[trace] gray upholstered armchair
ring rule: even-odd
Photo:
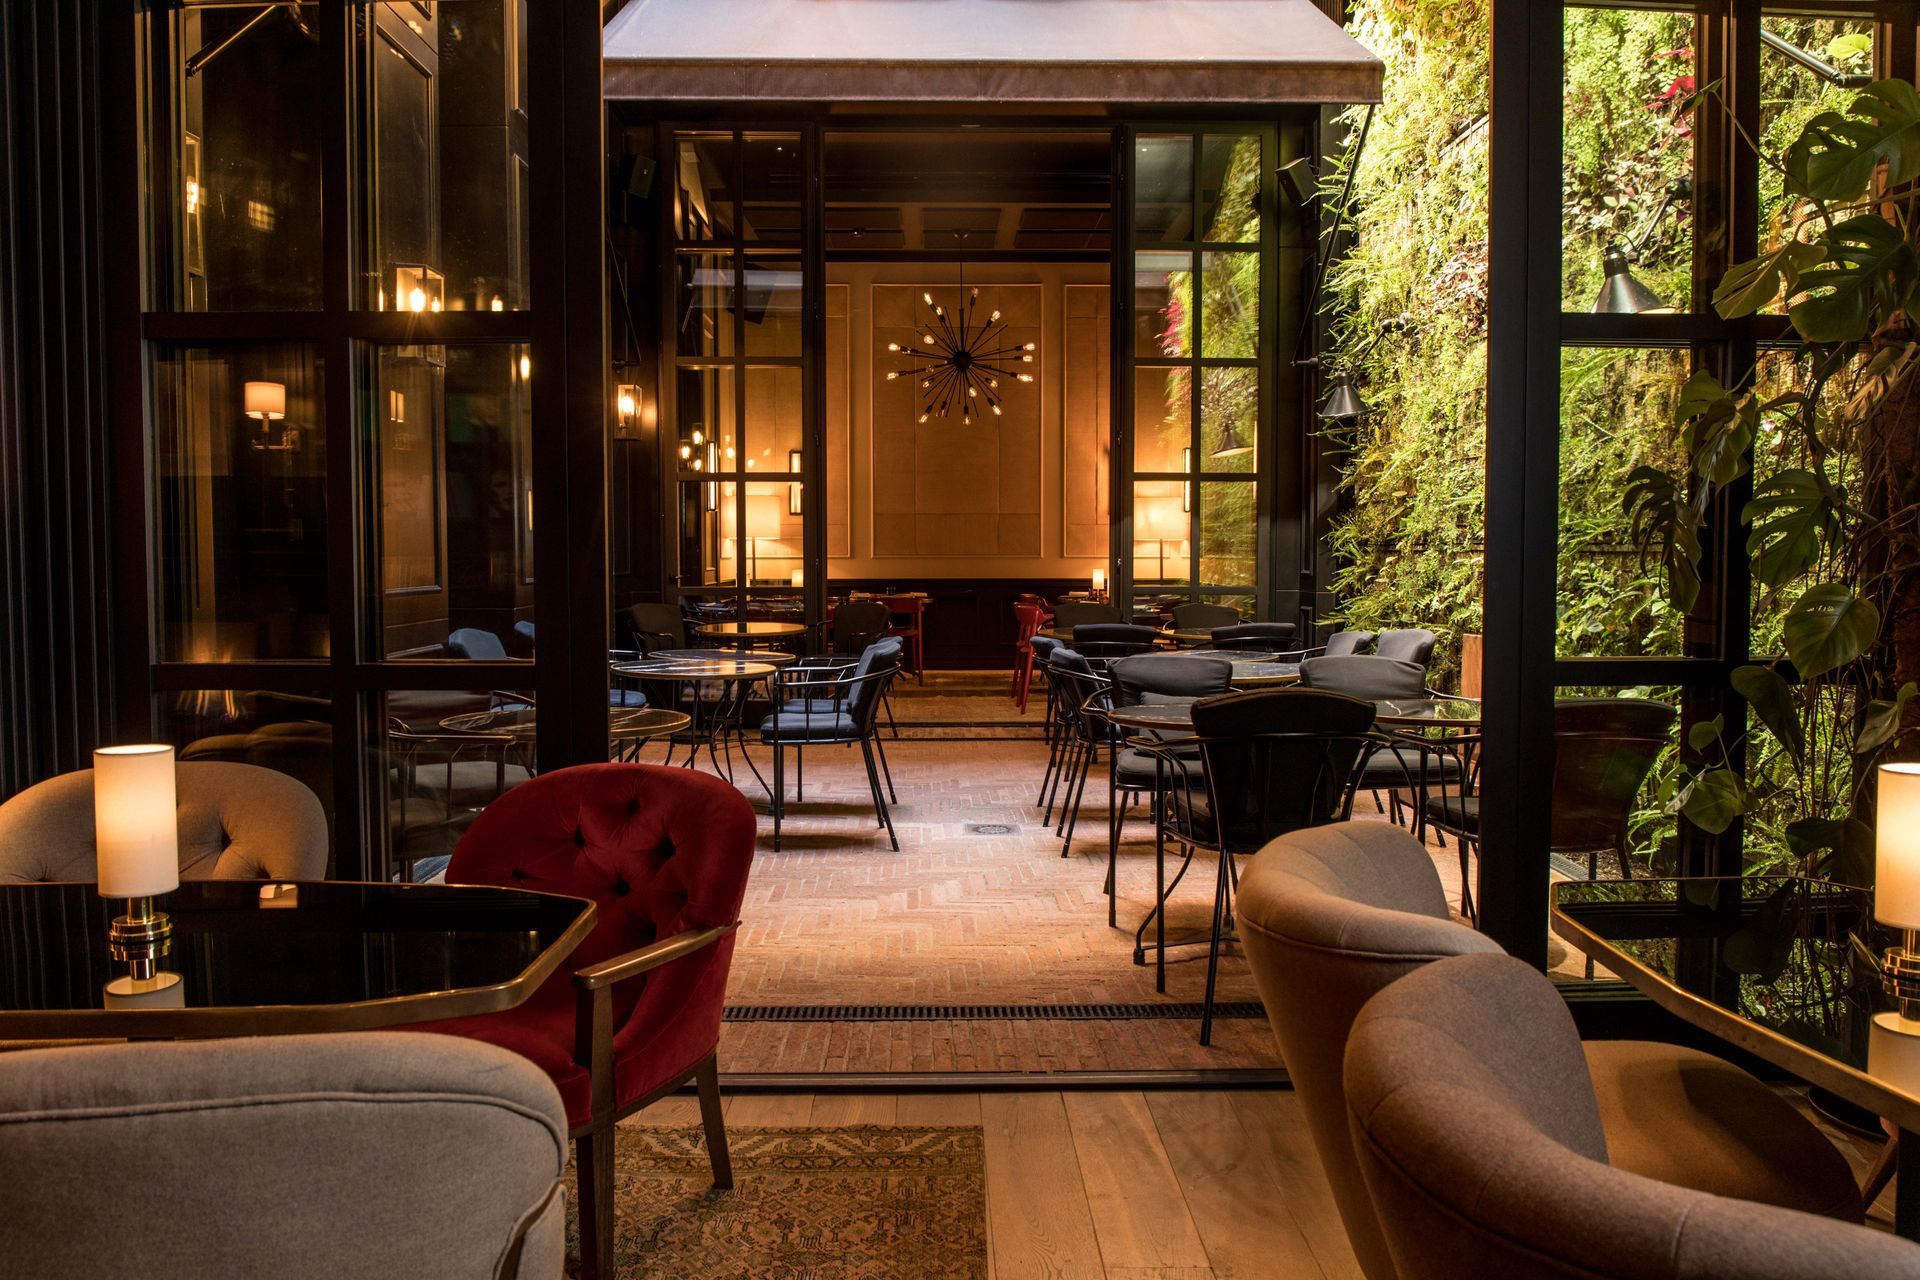
[[[1391,1280],[1397,1275],[1352,1147],[1341,1072],[1353,1019],[1370,998],[1441,959],[1502,952],[1491,938],[1453,920],[1429,849],[1403,829],[1381,821],[1350,821],[1299,831],[1278,838],[1254,857],[1242,877],[1236,909],[1242,943],[1356,1255],[1369,1278]],[[1859,1192],[1846,1161],[1807,1119],[1755,1078],[1732,1064],[1695,1050],[1659,1043],[1619,1040],[1577,1041],[1572,1050],[1604,1130],[1606,1153],[1614,1168],[1697,1190],[1857,1221],[1862,1213]]]
[[[1520,960],[1475,954],[1440,960],[1382,990],[1366,1004],[1352,1026],[1343,1069],[1353,1144],[1400,1280],[1591,1280],[1595,1277],[1740,1277],[1744,1280],[1920,1277],[1920,1246],[1864,1227],[1643,1177],[1620,1167],[1571,1014],[1550,980]]]
[[[221,762],[182,762],[176,767],[181,879],[235,879],[314,880],[326,877],[329,851],[326,819],[319,800],[304,784],[279,772],[251,765]],[[81,770],[44,780],[0,804],[0,882],[90,881],[96,879],[92,770]]]
[[[0,1215],[0,1273],[46,1280],[91,1280],[125,1273],[153,1280],[246,1276],[338,1280],[558,1280],[564,1268],[566,1121],[559,1094],[544,1072],[514,1053],[480,1042],[438,1034],[376,1033],[44,1049],[0,1056],[0,1167],[8,1171],[7,1211]]]

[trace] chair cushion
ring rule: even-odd
[[[1367,757],[1357,771],[1359,787],[1364,790],[1379,787],[1405,787],[1418,784],[1423,780],[1430,784],[1442,779],[1457,780],[1461,773],[1460,759],[1452,754],[1440,752],[1425,752],[1409,747],[1396,747],[1376,752]]]
[[[1463,830],[1471,834],[1477,834],[1479,827],[1479,796],[1446,795],[1428,797],[1425,808],[1427,820],[1450,830]]]
[[[507,790],[526,782],[532,775],[526,767],[516,764],[499,765],[488,759],[467,759],[455,761],[451,766],[428,759],[421,762],[412,774],[413,789],[418,793],[455,806],[478,805],[489,803]]]
[[[1668,1044],[1637,1041],[1589,1041],[1584,1044],[1612,1167],[1694,1190],[1856,1222],[1863,1220],[1861,1197],[1848,1163],[1826,1137],[1785,1099],[1741,1068],[1700,1051]]]
[[[609,692],[609,706],[613,708],[643,708],[649,705],[646,694],[638,689],[613,688]]]
[[[787,710],[768,715],[762,722],[760,728],[764,742],[785,741],[839,741],[858,737],[858,729],[852,717],[843,711],[810,714]]]
[[[1197,780],[1202,774],[1202,764],[1197,754],[1191,757],[1181,756],[1164,762],[1161,773],[1156,774],[1156,761],[1165,759],[1135,748],[1122,748],[1115,765],[1116,785],[1135,790],[1154,787],[1157,777],[1172,779],[1176,772],[1183,772]]]

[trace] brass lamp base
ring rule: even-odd
[[[1906,929],[1903,933],[1901,945],[1889,948],[1880,959],[1879,966],[1885,989],[1896,1001],[1901,1031],[1908,1034],[1920,1034],[1920,932]]]
[[[128,914],[113,918],[109,930],[109,949],[113,959],[130,964],[133,978],[150,979],[156,974],[158,961],[170,951],[172,927],[168,914],[154,910],[153,898],[128,899]]]

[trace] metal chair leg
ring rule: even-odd
[[[1220,861],[1216,887],[1216,900],[1214,906],[1207,975],[1203,1004],[1203,1013],[1199,1041],[1202,1046],[1210,1045],[1219,958],[1227,900],[1229,872],[1232,855],[1223,847],[1218,854]]]
[[[875,764],[871,744],[863,738],[862,743],[863,753],[878,817],[888,834],[892,850],[898,852],[900,847],[885,798],[881,792],[879,777]]]

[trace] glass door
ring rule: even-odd
[[[792,131],[674,130],[664,151],[673,169],[664,329],[671,358],[664,398],[663,475],[669,476],[672,550],[664,559],[668,595],[697,615],[721,619],[802,620],[807,614],[809,548],[817,545],[822,518],[810,498],[815,412],[810,373],[817,349],[818,255],[807,251],[814,216],[810,199],[812,135]]]
[[[1275,295],[1277,130],[1271,126],[1208,125],[1184,128],[1138,127],[1125,130],[1122,147],[1124,237],[1117,251],[1115,372],[1116,518],[1113,543],[1118,597],[1142,606],[1177,599],[1228,604],[1249,619],[1266,614],[1272,599],[1267,530],[1275,433]]]

